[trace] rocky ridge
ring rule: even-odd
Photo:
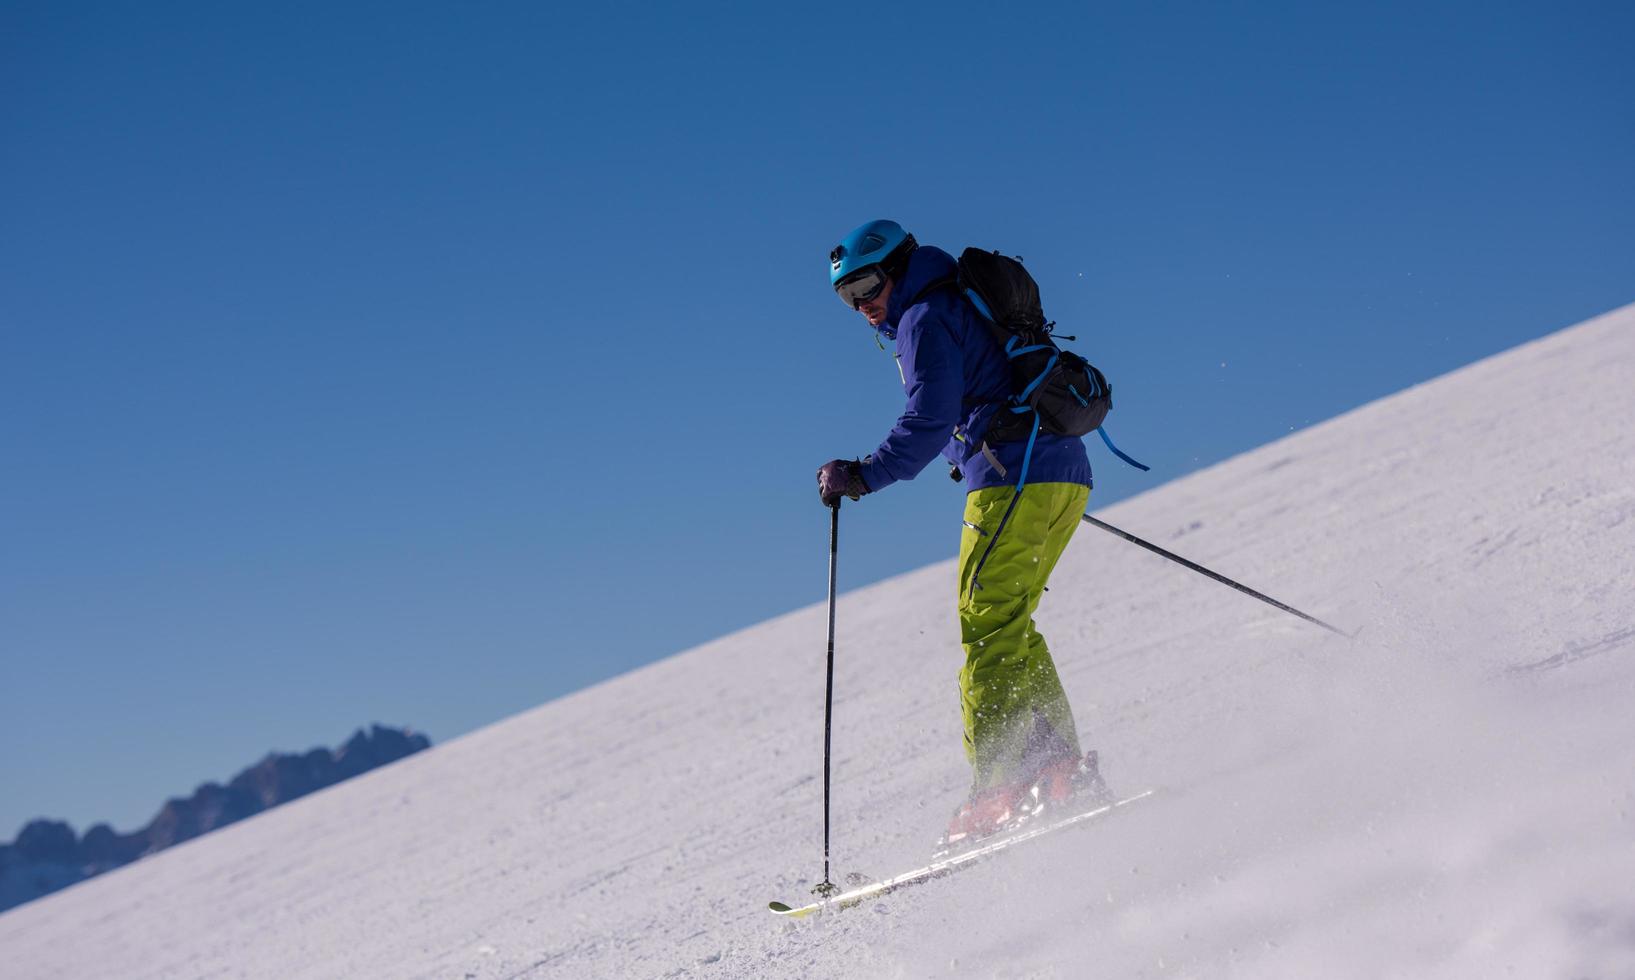
[[[40,818],[25,825],[14,842],[0,845],[0,911],[19,905],[397,760],[429,747],[430,739],[422,733],[376,725],[358,731],[336,750],[320,747],[300,754],[271,753],[224,784],[209,782],[199,786],[190,797],[169,799],[146,826],[123,835],[101,822],[79,837],[68,823]]]

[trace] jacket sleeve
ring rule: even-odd
[[[877,491],[897,481],[913,479],[937,456],[948,442],[959,419],[964,391],[963,354],[947,321],[925,303],[907,311],[898,326],[897,355],[908,402],[892,431],[863,465],[861,474],[871,491]]]

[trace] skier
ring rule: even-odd
[[[991,444],[983,438],[1001,402],[1012,393],[1007,358],[974,306],[956,286],[956,263],[949,252],[921,245],[896,222],[876,219],[854,230],[830,253],[831,284],[847,307],[860,313],[879,336],[891,341],[908,402],[888,437],[866,458],[831,460],[818,470],[819,497],[830,507],[915,477],[940,453],[953,465],[951,475],[967,489],[958,566],[958,613],[966,662],[960,672],[965,752],[974,772],[969,796],[954,814],[939,848],[962,847],[1017,826],[1045,808],[1066,808],[1084,793],[1099,801],[1112,799],[1097,773],[1095,752],[1081,753],[1072,712],[1044,638],[1032,619],[1051,572],[1083,515],[1091,487],[1091,469],[1081,440],[1038,431],[1029,450],[1026,438]],[[1016,488],[1025,466],[1025,493]]]

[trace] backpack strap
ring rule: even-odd
[[[998,474],[1001,479],[1006,479],[1008,475],[1007,469],[1003,465],[985,439],[981,443],[979,451],[989,464]]]
[[[974,597],[976,591],[981,589],[980,575],[1000,536],[1005,529],[1017,503],[1025,490],[1028,470],[1036,438],[1040,428],[1036,411],[1025,407],[1017,410],[1030,414],[1033,419],[1032,431],[1029,436],[1016,486],[1016,492],[1012,497],[998,525],[972,573],[970,595]]]
[[[1150,467],[1139,462],[1118,449],[1111,440],[1104,427],[1098,427],[1096,431],[1110,451],[1121,460],[1130,465],[1143,471],[1149,471]]]

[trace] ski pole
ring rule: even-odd
[[[833,691],[834,680],[838,535],[838,523],[840,504],[837,499],[831,508],[828,586],[828,625],[825,714],[823,790],[824,796],[824,875],[822,883],[814,888],[814,893],[826,897],[838,890],[830,879],[830,789]]]
[[[1346,638],[1351,640],[1355,637],[1325,622],[1200,565],[1089,515],[1085,514],[1082,518],[1085,522],[1119,536],[1130,542],[1250,596]]]

